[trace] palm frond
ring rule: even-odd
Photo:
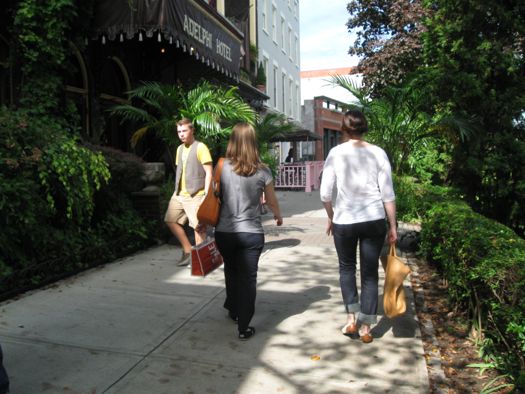
[[[131,138],[131,146],[134,147],[135,147],[140,140],[141,139],[143,138],[145,134],[149,131],[149,127],[147,126],[145,126],[140,128],[134,132]]]
[[[352,94],[358,101],[361,106],[365,106],[369,102],[366,91],[358,86],[356,82],[348,76],[344,75],[334,74],[331,78],[326,81],[334,86],[338,86],[346,90]]]
[[[478,122],[473,118],[469,118],[457,115],[455,116],[451,115],[447,115],[440,119],[439,124],[454,132],[458,135],[462,142],[465,142],[471,139],[475,134],[479,132],[480,128],[479,122]]]
[[[121,124],[126,121],[137,122],[141,122],[145,123],[150,122],[152,118],[150,114],[146,110],[132,106],[133,105],[123,104],[124,105],[119,105],[112,107],[109,111],[111,115],[119,116]]]

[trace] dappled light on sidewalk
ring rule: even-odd
[[[257,334],[245,342],[238,341],[236,324],[228,318],[223,305],[225,294],[222,267],[205,277],[191,277],[188,267],[177,267],[175,261],[180,252],[178,247],[163,245],[150,249],[3,303],[0,336],[14,393],[51,392],[136,393],[265,393],[276,392],[299,393],[345,393],[359,390],[369,393],[399,392],[428,393],[428,380],[419,329],[415,318],[412,291],[407,287],[409,308],[404,316],[392,320],[381,316],[373,332],[375,339],[370,345],[342,335],[340,329],[346,320],[339,287],[338,264],[332,238],[325,234],[325,218],[317,193],[279,192],[284,219],[283,227],[275,227],[270,213],[263,217],[266,234],[266,245],[259,264],[256,310],[252,322]]]

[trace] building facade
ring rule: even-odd
[[[256,0],[257,10],[257,30],[256,35],[257,39],[258,61],[262,63],[266,76],[266,93],[269,98],[265,103],[268,110],[282,113],[292,120],[300,121],[301,112],[300,107],[301,90],[300,71],[300,43],[299,20],[299,0]]]
[[[238,86],[240,95],[257,110],[263,110],[263,103],[268,97],[253,86],[254,75],[241,79],[242,70],[249,70],[249,46],[255,39],[255,0],[176,0],[157,2],[142,0],[116,2],[109,0],[99,0],[94,3],[88,34],[84,37],[71,36],[67,38],[70,44],[69,66],[64,76],[64,93],[76,106],[81,119],[84,137],[91,142],[112,147],[124,151],[132,151],[130,140],[133,128],[129,125],[123,125],[117,117],[112,117],[108,110],[116,104],[129,104],[128,92],[140,85],[142,81],[153,81],[165,84],[179,84],[188,89],[194,86],[203,78],[217,85]],[[7,7],[0,11],[0,105],[17,105],[16,91],[21,79],[17,71],[20,65],[13,60],[17,43],[10,30],[19,1],[9,0]],[[155,161],[158,141],[145,141],[144,152],[135,152],[149,161]],[[74,45],[81,40],[85,45]]]
[[[337,145],[341,142],[341,127],[344,112],[347,104],[337,100],[324,96],[317,96],[310,100],[305,100],[302,109],[302,117],[304,126],[323,138],[320,140],[301,144],[302,150],[308,150],[308,154],[313,155],[312,161],[324,161],[326,158],[331,148]]]
[[[358,87],[362,85],[362,74],[357,73],[357,67],[339,67],[339,68],[308,70],[302,70],[300,74],[301,80],[301,104],[306,100],[310,100],[314,97],[319,96],[326,96],[341,102],[348,103],[354,102],[357,99],[347,90],[329,83],[332,77],[337,75],[342,76],[349,77],[354,84]]]
[[[313,142],[301,143],[301,154],[312,158],[316,161],[322,161],[327,157],[329,150],[341,141],[341,125],[344,112],[348,105],[356,102],[356,98],[347,90],[329,83],[330,79],[336,75],[348,77],[355,86],[361,87],[362,75],[356,73],[356,67],[344,67],[340,68],[301,71],[302,115],[302,124],[323,139]]]

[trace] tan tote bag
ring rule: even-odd
[[[385,271],[385,277],[383,301],[384,311],[387,317],[392,318],[403,314],[406,310],[406,299],[405,290],[403,286],[403,281],[411,271],[409,267],[396,255],[396,249],[394,244],[391,244],[389,254],[381,258],[382,265]]]

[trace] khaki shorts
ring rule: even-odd
[[[183,226],[189,221],[189,225],[194,229],[198,223],[197,215],[197,211],[204,197],[203,195],[191,197],[192,196],[181,196],[174,193],[171,198],[164,218],[164,221],[168,223],[177,223]]]

